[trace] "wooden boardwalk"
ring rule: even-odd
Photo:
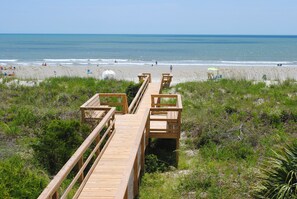
[[[97,93],[80,107],[82,115],[82,122],[95,122],[96,126],[90,134],[58,173],[40,195],[38,199],[46,199],[67,198],[71,197],[76,198],[87,199],[104,198],[131,199],[138,195],[139,187],[139,178],[144,168],[145,150],[149,138],[167,138],[176,140],[176,149],[179,149],[179,143],[182,105],[180,95],[174,94],[160,94],[162,89],[169,86],[172,78],[171,74],[162,74],[161,82],[151,83],[151,74],[144,73],[138,76],[142,85],[128,108],[126,94],[101,93]],[[118,98],[110,104],[102,101],[104,97]],[[62,188],[66,179],[71,181],[66,188]],[[69,175],[72,171],[75,175]],[[178,152],[177,157],[178,162]]]
[[[151,94],[158,94],[160,87],[160,83],[150,83],[143,97],[135,114],[116,115],[116,121],[115,126],[116,132],[111,141],[108,147],[102,156],[98,164],[91,175],[78,198],[84,198],[88,199],[93,198],[115,198],[118,190],[120,186],[125,173],[129,168],[129,161],[131,153],[135,147],[134,144],[137,140],[135,139],[140,135],[136,135],[143,132],[139,130],[141,124],[145,119],[144,115],[146,111],[151,105]]]

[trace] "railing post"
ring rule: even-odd
[[[115,114],[113,114],[111,118],[112,122],[116,121],[115,120]],[[115,129],[115,123],[113,123],[111,130],[112,131],[116,130]]]
[[[154,107],[154,97],[155,96],[151,95],[151,107]]]
[[[138,181],[138,156],[137,154],[135,159],[133,168],[134,172],[134,180],[133,185],[134,199],[138,194],[138,188],[139,190]]]
[[[127,95],[123,95],[122,99],[122,103],[124,114],[127,114],[128,112],[128,104]]]
[[[85,110],[82,108],[80,109],[81,113],[81,123],[84,123],[85,121]]]
[[[146,138],[144,134],[142,134],[141,143],[141,171],[144,171],[145,159],[145,152],[144,154],[145,150],[145,138]],[[148,133],[146,127],[145,130],[146,134]]]
[[[96,138],[96,146],[100,141],[100,131],[98,135]],[[96,152],[96,156],[98,156],[100,154],[100,150],[101,150],[99,146],[98,149]]]
[[[146,147],[148,144],[150,130],[150,118],[151,112],[149,109],[149,112],[145,127],[146,129],[145,145]]]
[[[176,166],[178,166],[179,158],[179,139],[181,138],[176,138]]]
[[[52,196],[51,198],[54,199],[58,199],[59,197],[58,189]]]
[[[124,197],[124,199],[128,199],[128,186],[127,186]]]
[[[78,164],[78,170],[80,170],[82,168],[83,164],[83,156],[79,159]],[[84,179],[84,172],[82,172],[79,178],[79,179],[81,183]]]

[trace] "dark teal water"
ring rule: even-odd
[[[247,63],[254,64],[272,64],[280,62],[289,65],[296,65],[297,61],[297,36],[271,36],[215,35],[80,35],[46,34],[0,34],[0,63],[5,64],[17,64],[21,65],[34,64],[39,64],[43,62],[47,62],[51,64],[63,64],[67,65],[76,64],[100,64],[113,62],[117,59],[117,63],[149,63],[157,60],[161,63],[190,64],[219,63],[224,64],[234,63],[241,64]]]

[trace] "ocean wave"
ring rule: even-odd
[[[48,59],[30,60],[8,59],[0,59],[0,65],[17,65],[26,66],[30,65],[35,66],[40,66],[46,63],[50,66],[67,65],[91,66],[100,65],[112,65],[117,66],[117,65],[121,66],[128,65],[149,65],[147,66],[155,65],[155,60],[149,60],[115,59],[100,59],[102,58],[94,59],[83,59],[65,58],[63,59]],[[278,61],[251,61],[217,60],[158,60],[158,65],[166,65],[183,66],[187,65],[192,66],[223,66],[221,67],[230,66],[276,66],[282,63],[282,66],[297,66],[297,61],[288,61],[284,60]]]
[[[15,59],[0,59],[0,62],[5,62],[3,63],[8,62],[17,62],[19,60]]]

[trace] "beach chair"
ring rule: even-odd
[[[214,74],[210,72],[207,73],[208,77],[208,80],[213,80],[214,78]]]

